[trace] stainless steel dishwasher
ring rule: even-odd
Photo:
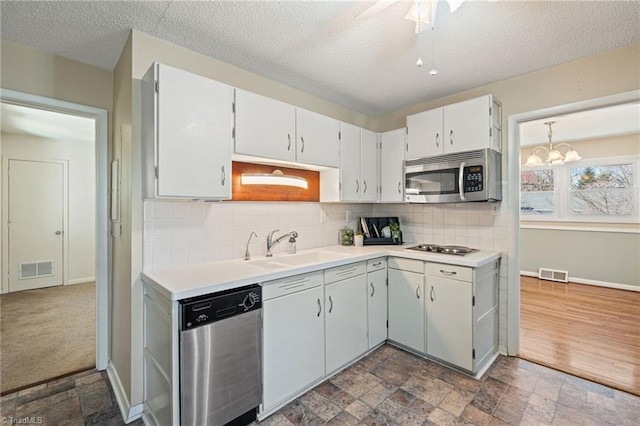
[[[180,415],[182,426],[195,425],[199,426],[246,425],[256,419],[257,408],[262,402],[261,368],[262,338],[262,308],[261,287],[257,284],[197,298],[187,299],[180,302]]]

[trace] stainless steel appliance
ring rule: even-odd
[[[413,203],[443,203],[476,202],[480,201],[491,202],[501,201],[502,197],[501,184],[501,154],[491,149],[478,150],[405,161],[405,201]]]
[[[407,248],[407,250],[412,250],[431,253],[437,253],[459,255],[465,255],[478,250],[463,246],[448,245],[426,244],[419,244],[419,245]]]
[[[262,342],[262,309],[261,286],[252,285],[197,298],[187,299],[180,302],[180,409],[181,425],[213,425],[247,425],[256,419],[257,407],[262,403],[262,388],[261,384],[262,370],[261,362]]]

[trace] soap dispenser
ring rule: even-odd
[[[289,254],[295,254],[297,250],[296,244],[296,240],[293,236],[289,238],[287,251],[288,251]]]

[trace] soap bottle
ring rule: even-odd
[[[289,254],[295,254],[297,249],[296,244],[296,240],[294,237],[290,237],[288,244],[287,250]]]

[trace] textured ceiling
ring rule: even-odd
[[[414,23],[403,19],[411,4],[402,0],[366,20],[354,17],[370,6],[371,1],[204,1],[131,1],[31,2],[2,0],[1,4],[1,37],[62,56],[108,69],[113,69],[131,27],[251,71],[363,113],[373,115],[420,103],[472,88],[640,41],[640,3],[636,1],[516,1],[466,2],[452,15],[446,3],[439,5],[435,31],[425,31],[419,37],[414,34]],[[434,78],[428,74],[433,58],[439,73]],[[421,69],[415,65],[419,53],[425,64]]]

